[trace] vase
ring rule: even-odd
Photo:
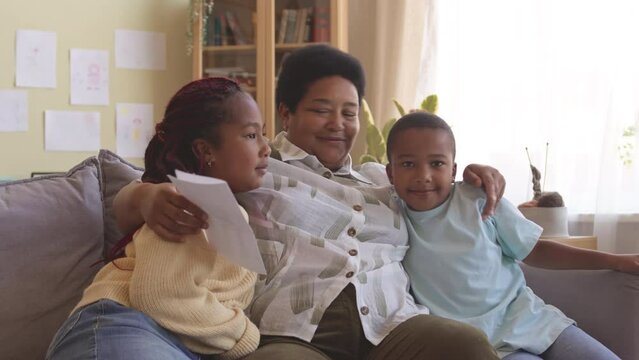
[[[519,209],[524,216],[525,217],[542,227],[543,231],[540,237],[569,237],[568,226],[568,216],[567,207],[523,207]]]

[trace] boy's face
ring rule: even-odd
[[[386,168],[389,179],[394,186],[397,193],[407,204],[412,210],[421,211],[433,209],[442,204],[447,198],[451,190],[456,173],[456,167],[453,156],[453,144],[448,133],[444,129],[421,128],[409,128],[397,134],[395,138],[390,161]]]
[[[245,94],[239,94],[229,99],[227,106],[232,118],[230,122],[221,125],[219,131],[221,142],[220,147],[211,149],[212,157],[212,163],[210,167],[206,166],[207,175],[226,180],[233,193],[250,191],[260,186],[262,178],[267,171],[270,148],[265,138],[262,134],[263,128],[263,122],[258,108],[254,100]]]

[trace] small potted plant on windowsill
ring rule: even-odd
[[[533,199],[519,205],[519,209],[526,218],[534,222],[543,228],[542,237],[552,237],[554,238],[570,236],[568,229],[567,208],[564,203],[562,196],[557,192],[544,192],[541,183],[541,173],[532,163],[526,147],[526,150],[532,174],[533,192]],[[546,165],[548,156],[548,142],[546,145]]]

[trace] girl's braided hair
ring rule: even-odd
[[[172,98],[167,105],[163,120],[156,125],[156,132],[149,143],[145,153],[145,170],[141,181],[155,183],[169,182],[167,175],[175,175],[175,169],[191,173],[202,174],[205,165],[204,160],[198,158],[192,148],[192,144],[195,139],[202,138],[212,143],[213,146],[219,146],[221,142],[219,131],[220,124],[230,121],[228,114],[229,110],[226,105],[226,100],[237,94],[243,93],[239,86],[235,81],[226,78],[214,77],[193,81],[181,88]]]
[[[170,182],[168,175],[175,175],[175,169],[191,173],[202,174],[205,164],[203,159],[198,158],[192,148],[192,144],[195,139],[202,138],[207,140],[214,146],[219,146],[221,142],[219,131],[220,125],[229,121],[229,110],[226,105],[226,100],[237,94],[244,94],[237,83],[229,79],[223,78],[207,78],[191,82],[183,87],[172,97],[167,106],[162,121],[156,125],[156,132],[147,147],[145,154],[145,171],[142,177],[143,182],[157,183]],[[105,264],[123,256],[126,245],[131,242],[136,229],[122,238],[111,250],[104,260]]]

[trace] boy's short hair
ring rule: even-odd
[[[355,87],[358,93],[358,99],[360,103],[365,91],[365,77],[362,65],[355,57],[336,48],[322,44],[317,45],[310,45],[293,51],[284,58],[278,77],[276,88],[276,108],[281,103],[285,104],[291,112],[295,112],[298,104],[312,83],[320,79],[332,76],[340,76],[350,81]]]
[[[390,163],[391,159],[391,155],[396,137],[402,132],[414,128],[418,128],[441,129],[448,133],[452,142],[453,159],[455,159],[456,153],[456,147],[455,138],[451,128],[445,121],[436,115],[428,112],[418,111],[403,116],[394,124],[389,133],[387,140],[387,158]]]

